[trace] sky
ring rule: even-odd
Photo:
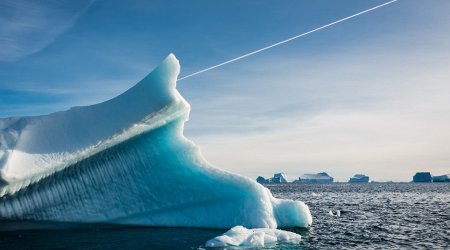
[[[292,181],[305,173],[327,172],[338,181],[346,181],[354,174],[363,173],[378,181],[410,181],[416,171],[430,171],[433,175],[450,174],[450,15],[450,0],[400,0],[393,4],[244,59],[178,82],[178,90],[192,106],[190,118],[185,127],[185,135],[200,147],[206,159],[217,167],[254,178],[260,175],[268,177],[277,172],[285,172]],[[40,115],[67,109],[73,106],[90,105],[110,99],[131,87],[151,71],[170,53],[174,53],[181,62],[181,77],[386,2],[381,0],[253,1],[127,1],[111,0],[49,1],[1,0],[0,5],[0,117]]]

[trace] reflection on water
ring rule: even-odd
[[[56,248],[61,249],[195,249],[201,247],[207,240],[225,232],[227,230],[196,229],[192,228],[159,228],[137,227],[106,227],[102,225],[93,225],[89,228],[72,225],[73,228],[57,229],[58,226],[51,226],[52,229],[40,230],[28,230],[0,232],[0,246],[7,246],[7,249],[52,249]],[[20,226],[16,224],[15,227]]]

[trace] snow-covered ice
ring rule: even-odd
[[[252,229],[248,229],[242,226],[235,226],[222,235],[216,237],[212,239],[207,241],[205,244],[206,247],[227,247],[231,246],[252,247],[263,247],[267,244],[278,242],[287,242],[298,243],[301,239],[300,235],[292,232],[276,229],[260,228]]]
[[[132,225],[225,228],[241,225],[251,228],[306,227],[313,222],[308,207],[302,202],[274,198],[268,189],[246,177],[215,168],[203,158],[198,147],[183,136],[184,123],[188,120],[190,106],[176,90],[176,81],[181,67],[174,55],[169,55],[162,64],[132,88],[111,100],[91,106],[73,108],[69,110],[42,116],[5,118],[0,120],[0,220],[24,220],[70,222],[128,224]]]

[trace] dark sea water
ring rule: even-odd
[[[313,226],[307,230],[292,228],[288,230],[301,234],[303,238],[300,244],[286,243],[271,245],[263,249],[450,249],[450,183],[373,183],[361,184],[333,183],[331,184],[284,184],[268,186],[276,197],[301,200],[309,204],[313,217]],[[0,249],[204,249],[203,245],[207,240],[227,231],[221,230],[183,228],[108,227],[100,225],[93,225],[88,228],[71,225],[49,224],[47,230],[17,230],[21,227],[31,228],[42,225],[7,222],[0,222]],[[340,217],[329,215],[330,210],[336,214],[337,209],[341,213]]]

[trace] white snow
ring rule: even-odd
[[[179,72],[179,67],[167,67],[171,64],[175,66],[179,63],[172,54],[164,63],[136,85],[124,93],[108,101],[99,104],[83,107],[74,107],[69,110],[36,117],[20,117],[0,119],[0,157],[1,177],[9,182],[19,181],[53,170],[61,165],[88,157],[98,147],[120,135],[124,137],[131,137],[129,130],[141,123],[149,123],[147,120],[165,108],[184,102],[175,89],[176,78]],[[185,102],[183,107],[188,111],[189,105]],[[165,119],[170,114],[164,114],[160,119]],[[157,121],[150,122],[154,125]]]
[[[278,242],[287,242],[298,243],[301,239],[300,235],[292,232],[276,229],[260,228],[252,229],[248,229],[242,226],[235,226],[222,235],[216,237],[210,240],[208,240],[205,244],[206,247],[227,247],[231,246],[250,247],[263,247],[268,244]]]
[[[205,160],[197,146],[183,136],[184,123],[188,119],[190,107],[176,89],[176,80],[180,70],[179,62],[174,55],[169,55],[160,66],[128,91],[106,102],[86,107],[78,107],[44,116],[0,119],[0,160],[1,178],[8,183],[0,189],[0,219],[125,224],[155,226],[226,228],[241,225],[251,228],[308,227],[313,221],[308,207],[302,202],[274,198],[269,190],[251,179],[216,168]]]

